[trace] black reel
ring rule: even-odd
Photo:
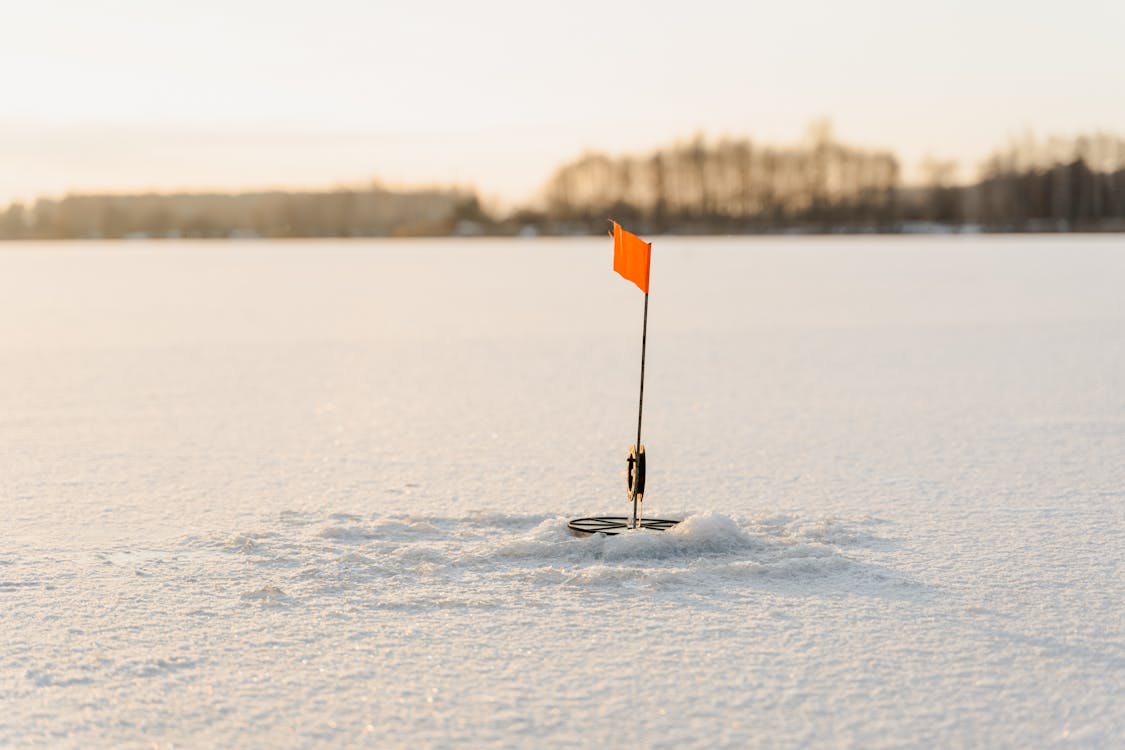
[[[639,446],[635,444],[631,446],[627,462],[627,487],[630,500],[643,495],[645,487],[645,449],[643,444]]]

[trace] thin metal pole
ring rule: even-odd
[[[637,436],[636,447],[638,459],[641,448],[641,435],[642,427],[645,360],[647,333],[647,319],[649,295],[646,291],[644,301],[644,315],[642,333],[642,343],[639,396]],[[638,512],[637,493],[633,495],[633,509],[632,528],[638,528]],[[633,472],[637,472],[639,467],[634,467]]]

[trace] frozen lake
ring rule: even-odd
[[[623,460],[634,437],[642,293],[612,273],[608,239],[332,242],[0,244],[0,746],[373,747],[1122,747],[1125,734],[1125,238],[1041,237],[656,239],[653,252],[644,440],[649,454],[647,512],[689,519],[673,532],[576,539],[564,532],[567,517],[627,512]]]

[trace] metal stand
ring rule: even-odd
[[[646,291],[644,307],[639,397],[637,437],[636,443],[632,446],[628,460],[629,481],[628,486],[633,507],[632,528],[638,528],[638,520],[643,515],[642,510],[644,488],[645,468],[644,447],[641,441],[641,434],[643,411],[643,401],[645,360],[647,337],[647,319],[649,295]]]
[[[674,520],[643,519],[643,499],[645,488],[646,462],[644,446],[641,441],[642,427],[645,361],[647,334],[648,292],[645,297],[643,325],[637,433],[636,443],[631,446],[627,462],[627,486],[629,498],[633,506],[631,518],[619,516],[604,516],[575,519],[568,523],[568,529],[579,535],[587,535],[595,533],[614,535],[626,530],[634,529],[667,530],[679,522]]]

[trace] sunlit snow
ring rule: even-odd
[[[369,747],[1117,747],[1125,736],[1125,254],[1118,237],[654,239],[645,402],[649,514],[686,519],[672,531],[575,538],[564,529],[567,518],[627,511],[623,460],[635,435],[641,294],[611,272],[607,240],[35,244],[0,248],[0,746]]]

